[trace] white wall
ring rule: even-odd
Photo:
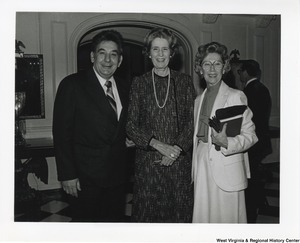
[[[193,71],[193,61],[198,45],[211,41],[218,41],[226,45],[229,51],[239,49],[241,59],[253,58],[260,62],[263,72],[262,82],[269,88],[273,102],[272,112],[270,121],[271,125],[280,127],[280,21],[279,17],[271,20],[269,25],[262,28],[257,25],[264,23],[262,16],[240,15],[218,15],[215,23],[204,23],[204,21],[217,16],[211,16],[199,14],[157,14],[93,13],[62,13],[16,12],[16,39],[21,41],[26,45],[25,54],[43,54],[44,62],[45,102],[45,119],[26,120],[27,131],[26,138],[52,137],[52,118],[53,106],[56,90],[63,77],[76,71],[77,62],[76,58],[77,46],[82,36],[89,31],[100,26],[104,27],[125,24],[139,24],[153,26],[160,24],[172,28],[186,38],[190,53],[189,64],[190,68],[187,72],[193,75],[194,81],[198,82],[198,77]],[[55,172],[54,161],[51,157],[48,161],[50,167],[51,181],[44,188],[58,187]],[[123,34],[132,38],[144,38],[137,31],[133,32],[128,29]]]

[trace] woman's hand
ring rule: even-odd
[[[212,143],[221,147],[223,147],[227,149],[228,145],[228,141],[226,133],[227,123],[225,123],[223,127],[221,132],[220,133],[216,132],[212,127],[212,133],[211,135]]]
[[[159,152],[164,156],[174,161],[179,157],[182,150],[181,148],[176,145],[169,145],[158,140],[153,138],[150,142],[150,146],[151,146]]]
[[[165,166],[170,166],[176,161],[173,159],[171,159],[165,156],[163,156],[161,161],[160,164],[160,165]]]
[[[126,137],[126,139],[125,143],[127,148],[135,147],[135,143],[133,141]]]

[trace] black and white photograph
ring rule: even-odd
[[[0,81],[2,122],[1,151],[4,160],[1,164],[1,220],[0,241],[99,242],[300,242],[299,119],[299,85],[296,79],[299,75],[300,35],[300,2],[289,0],[284,4],[278,0],[270,5],[267,0],[251,4],[231,0],[227,3],[217,0],[210,3],[203,1],[175,1],[166,3],[155,0],[150,3],[110,1],[92,1],[86,5],[79,1],[69,5],[65,3],[60,8],[56,2],[37,5],[32,0],[27,4],[14,0],[0,21],[6,36],[3,45],[5,53],[1,59],[4,76]]]

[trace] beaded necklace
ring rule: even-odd
[[[154,91],[155,98],[157,106],[161,109],[165,107],[168,97],[169,93],[170,81],[170,71],[168,68],[168,84],[166,96],[164,102],[162,106],[160,105],[158,100],[157,95],[154,79],[154,67],[152,70],[152,79]]]

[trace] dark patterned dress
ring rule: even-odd
[[[137,149],[135,163],[135,178],[133,198],[132,221],[137,222],[191,222],[192,218],[193,192],[193,186],[191,183],[191,152],[193,132],[193,115],[194,91],[193,85],[190,76],[177,72],[171,70],[171,75],[168,99],[164,108],[159,108],[156,102],[155,98],[151,72],[145,74],[133,80],[131,88],[130,101],[127,128],[128,136],[135,142]],[[182,148],[184,152],[172,165],[168,167],[155,164],[154,162],[163,158],[160,153],[149,146],[149,142],[153,137],[165,143],[172,145],[176,144]],[[160,105],[163,105],[167,92],[168,82],[168,78],[155,75],[155,84],[157,96]]]

